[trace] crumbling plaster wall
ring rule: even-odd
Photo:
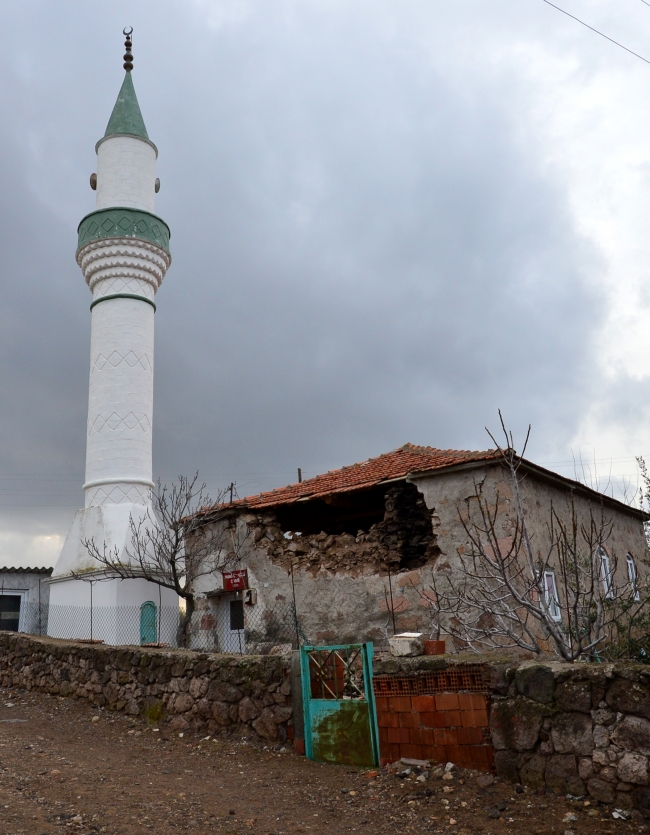
[[[450,478],[442,515],[422,495],[408,488],[429,519],[431,539],[424,550],[424,558],[417,568],[401,568],[395,533],[377,526],[357,534],[329,535],[325,533],[304,536],[281,531],[274,512],[243,512],[237,520],[237,540],[245,543],[240,555],[240,566],[248,568],[249,584],[259,592],[257,606],[269,608],[292,601],[294,593],[300,625],[306,638],[313,643],[351,642],[371,639],[377,646],[386,646],[392,631],[422,631],[433,636],[435,626],[430,603],[432,598],[431,573],[440,552],[438,539],[440,530],[458,532],[456,504],[464,498],[468,485],[467,480]],[[386,518],[392,513],[391,493],[388,497]],[[203,579],[204,587],[215,586],[215,581]]]
[[[487,501],[493,508],[498,498],[500,510],[496,532],[505,540],[511,535],[516,517],[510,475],[499,465],[420,476],[412,480],[429,510],[433,535],[423,566],[399,570],[399,556],[378,537],[368,532],[333,536],[326,533],[303,535],[282,532],[272,511],[242,512],[236,520],[236,538],[242,545],[237,566],[248,568],[250,586],[258,590],[257,606],[272,609],[295,599],[300,625],[307,640],[313,643],[351,642],[370,640],[384,647],[393,631],[421,631],[435,638],[436,625],[431,605],[433,572],[443,572],[459,581],[463,575],[460,555],[468,552],[469,541],[458,514],[479,484]],[[551,504],[569,514],[569,494],[555,485],[527,476],[522,486],[523,503],[534,548],[541,554],[547,547]],[[645,551],[642,524],[629,514],[606,507],[605,516],[614,523],[607,550],[620,557],[619,574],[626,576],[625,553],[631,551],[636,557]],[[577,493],[573,498],[580,522],[588,522],[590,509],[597,515],[601,510]],[[198,594],[218,585],[216,578],[203,578]],[[198,608],[209,608],[206,601],[198,601]]]
[[[462,572],[461,555],[470,553],[470,542],[459,517],[458,508],[466,514],[467,501],[479,488],[489,508],[493,510],[498,502],[500,510],[495,531],[507,549],[517,518],[512,480],[508,472],[498,464],[487,467],[434,475],[429,475],[414,479],[428,506],[434,510],[432,518],[441,554],[435,565],[435,572],[444,571],[452,578],[461,578]],[[605,545],[612,567],[617,566],[616,579],[622,584],[627,582],[626,553],[632,553],[640,576],[644,570],[643,558],[646,546],[642,522],[631,514],[611,506],[600,504],[581,493],[572,494],[562,487],[529,475],[523,478],[520,490],[528,530],[535,555],[543,558],[547,555],[550,543],[549,525],[553,509],[570,524],[572,499],[579,526],[589,526],[591,517],[599,524],[601,516],[611,531]]]

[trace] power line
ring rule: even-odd
[[[650,60],[647,59],[606,35],[558,6],[548,0],[542,0],[547,4],[569,17],[578,22],[582,25],[618,46],[627,52],[633,55],[648,64],[650,64]],[[646,0],[642,0],[646,5],[650,5]]]

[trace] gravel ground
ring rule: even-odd
[[[521,790],[499,781],[485,787],[485,775],[455,770],[448,779],[432,775],[418,781],[418,768],[406,777],[385,770],[372,772],[315,763],[288,750],[268,749],[255,742],[225,737],[213,739],[174,735],[123,715],[93,709],[84,702],[0,688],[0,835],[48,835],[65,832],[116,835],[190,833],[248,833],[266,835],[296,833],[440,833],[498,835],[505,832],[552,833],[635,833],[649,830],[637,811],[629,820],[614,820],[611,807]]]

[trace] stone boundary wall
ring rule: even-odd
[[[418,714],[418,727],[447,724],[450,702],[444,698],[438,707],[438,692],[461,694],[482,692],[489,707],[489,722],[484,742],[494,749],[494,769],[499,777],[526,786],[585,797],[625,809],[637,807],[650,818],[650,666],[628,663],[568,663],[528,661],[522,662],[481,656],[427,657],[414,658],[376,657],[374,666],[375,684],[385,679],[392,680],[395,694],[435,693],[436,714],[424,710],[428,702],[411,697],[411,713]],[[443,734],[421,739],[420,758],[439,761],[442,754],[437,746]],[[386,759],[405,754],[384,743],[382,754]],[[451,746],[445,750],[445,756],[458,754]],[[380,700],[377,712],[381,714],[386,707]]]
[[[574,664],[525,662],[519,665],[496,665],[492,667],[490,727],[497,774],[511,781],[591,798],[626,809],[638,806],[650,816],[650,775],[648,758],[650,754],[650,667],[627,663],[605,664]]]
[[[388,744],[388,729],[393,726],[418,730],[418,743],[404,739],[404,745],[420,745],[417,758],[437,760],[442,754],[435,732],[451,724],[473,730],[465,744],[493,747],[495,773],[512,782],[590,798],[622,808],[639,807],[650,818],[650,667],[627,663],[593,664],[526,661],[522,663],[493,658],[446,657],[403,659],[376,657],[374,667],[378,714],[393,717],[381,723]],[[211,732],[227,728],[239,733],[254,733],[266,741],[283,742],[292,737],[291,656],[233,656],[147,648],[90,645],[0,631],[0,685],[86,699],[90,704],[142,716],[173,731]],[[442,695],[452,693],[485,694],[481,704],[466,698],[465,712],[477,714],[464,723],[460,698],[458,708]],[[477,731],[484,727],[483,706],[489,707],[489,733],[479,742]],[[383,750],[384,761],[404,751]],[[473,767],[482,767],[472,756]]]
[[[240,733],[255,733],[264,740],[281,743],[292,735],[291,716],[290,656],[242,656],[208,654],[162,649],[92,645],[0,631],[0,685],[86,699],[92,705],[145,717],[150,721],[177,732],[189,731],[212,733],[218,730],[231,729]]]

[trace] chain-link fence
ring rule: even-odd
[[[113,645],[139,645],[149,643],[165,643],[174,647],[179,623],[179,611],[177,607],[159,607],[150,602],[139,606],[104,607],[71,606],[22,603],[20,610],[20,616],[16,631],[71,640],[90,642],[103,642]]]
[[[200,601],[203,607],[196,610],[186,628],[186,639],[179,638],[179,629],[185,614],[177,607],[160,607],[151,602],[138,606],[106,607],[101,606],[89,607],[22,603],[13,620],[1,621],[0,628],[36,635],[49,636],[73,641],[105,643],[110,645],[183,646],[196,651],[240,654],[278,654],[292,650],[308,642],[292,601],[270,606],[245,604],[242,599],[235,599],[231,597],[208,602]]]
[[[189,629],[190,648],[204,651],[242,654],[276,654],[296,649],[307,641],[293,603],[285,602],[268,605],[248,605],[242,599],[230,597],[210,602],[208,607],[194,612]]]

